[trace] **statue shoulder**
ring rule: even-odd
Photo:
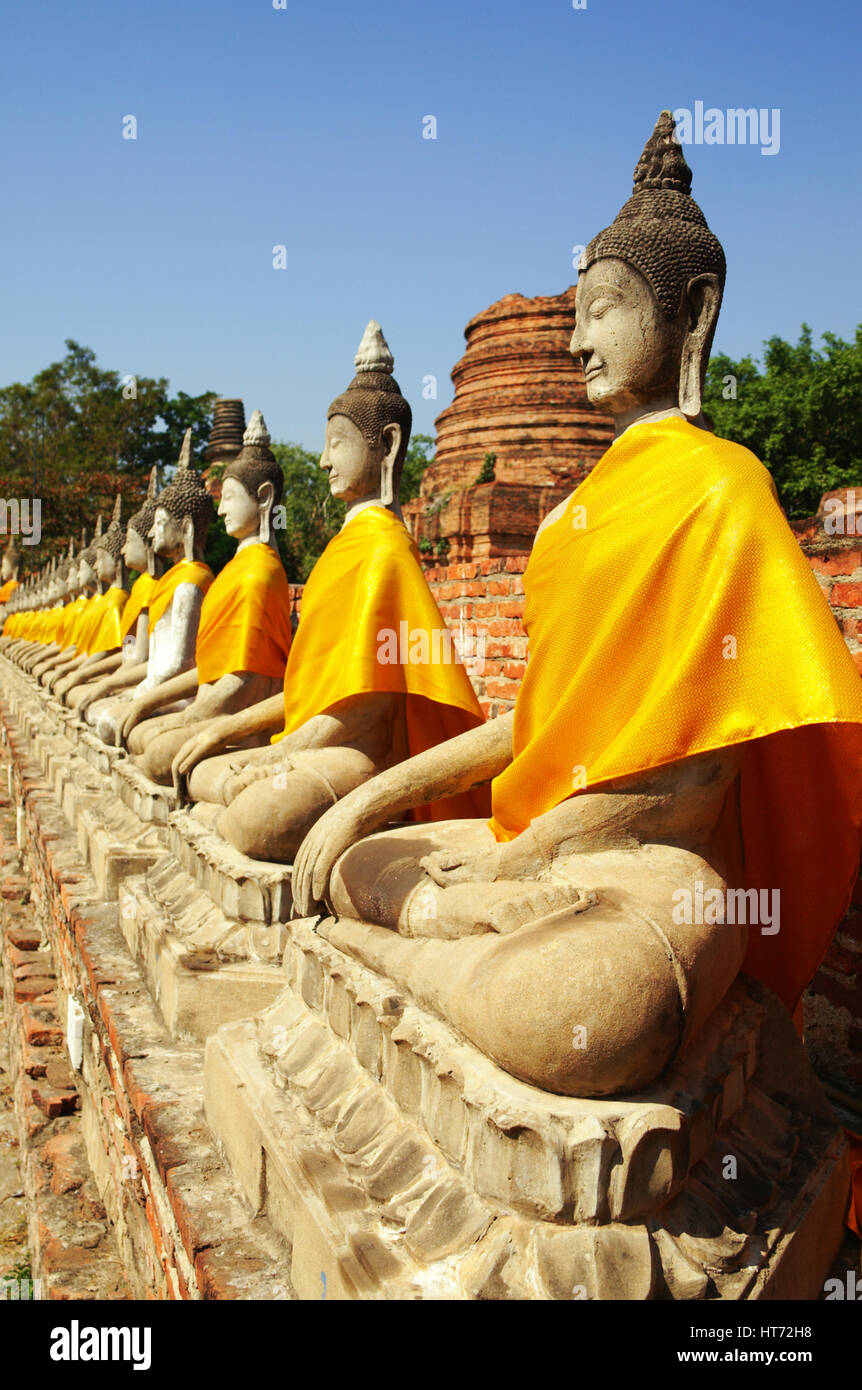
[[[574,494],[572,493],[548,513],[541,522],[537,530],[535,540],[540,536],[545,529],[552,525],[563,516]]]

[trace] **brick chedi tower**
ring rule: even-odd
[[[216,498],[221,498],[221,471],[237,457],[242,448],[245,420],[243,400],[236,398],[218,398],[214,403],[211,436],[203,456],[208,466],[202,475],[207,491]],[[212,473],[212,465],[219,465],[219,477]]]
[[[574,321],[575,285],[560,295],[530,298],[511,293],[473,318],[464,330],[468,348],[451,373],[456,397],[437,419],[436,457],[424,474],[420,497],[405,505],[405,518],[427,557],[453,562],[527,553],[541,518],[576,486],[598,460],[612,439],[612,423],[588,403],[581,368],[568,351]],[[494,455],[493,481],[477,482],[489,455]]]

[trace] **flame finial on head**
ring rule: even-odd
[[[685,159],[682,148],[676,137],[675,122],[671,111],[662,111],[640,157],[633,176],[633,192],[643,189],[670,189],[686,195],[691,195],[692,173]]]
[[[262,413],[259,409],[255,409],[243,434],[243,445],[254,445],[264,447],[268,447],[272,441]]]
[[[368,322],[354,360],[357,373],[372,372],[390,374],[394,371],[394,358],[383,335],[381,325],[373,319]]]

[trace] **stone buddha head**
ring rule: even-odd
[[[412,411],[393,376],[394,360],[377,322],[372,319],[367,326],[355,359],[356,374],[345,392],[334,400],[328,409],[326,441],[320,464],[328,473],[332,494],[349,504],[378,498],[383,506],[397,508],[401,475],[412,429]]]
[[[581,260],[576,299],[576,324],[569,350],[583,362],[588,400],[624,424],[645,413],[678,407],[691,421],[701,416],[702,389],[725,282],[725,254],[691,195],[691,172],[676,138],[674,118],[667,110],[661,114],[635,170],[633,194],[612,223],[589,243]]]
[[[82,593],[97,588],[98,580],[96,572],[96,555],[95,542],[102,534],[102,515],[98,514],[93,542],[87,545],[85,532],[82,530],[82,544],[77,559],[77,582],[78,588]]]
[[[159,495],[156,502],[151,533],[156,554],[176,562],[184,558],[188,560],[201,560],[213,511],[213,502],[200,477],[192,465],[191,428],[185,434],[175,475],[170,483]]]
[[[153,527],[156,507],[156,468],[150,472],[146,499],[142,507],[129,518],[122,553],[126,567],[141,574],[152,571],[153,552],[149,537]]]
[[[270,448],[270,436],[260,410],[255,410],[244,433],[241,451],[224,471],[218,514],[224,517],[226,533],[240,542],[258,539],[267,543],[271,538],[273,508],[280,502],[283,490],[282,470]]]
[[[99,581],[106,586],[110,586],[123,577],[122,572],[123,567],[122,556],[126,530],[121,519],[121,495],[117,493],[111,522],[106,532],[94,541],[96,573]]]

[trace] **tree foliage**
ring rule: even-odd
[[[771,471],[783,507],[791,518],[814,515],[823,492],[862,482],[862,325],[858,325],[854,342],[847,342],[831,333],[824,333],[822,351],[814,347],[811,329],[803,323],[797,345],[774,337],[765,342],[762,367],[748,355],[736,363],[726,355],[715,355],[709,364],[703,406],[713,423],[716,433],[750,448]]]
[[[109,514],[117,491],[123,493],[125,514],[141,504],[150,468],[167,468],[176,462],[185,428],[192,427],[195,451],[202,451],[209,437],[214,392],[192,397],[181,391],[171,397],[166,378],[126,377],[97,365],[94,351],[69,338],[65,357],[43,369],[28,384],[15,383],[0,390],[0,451],[3,496],[41,498],[42,559],[61,550],[70,534],[78,535],[83,525],[91,535],[98,511]]]

